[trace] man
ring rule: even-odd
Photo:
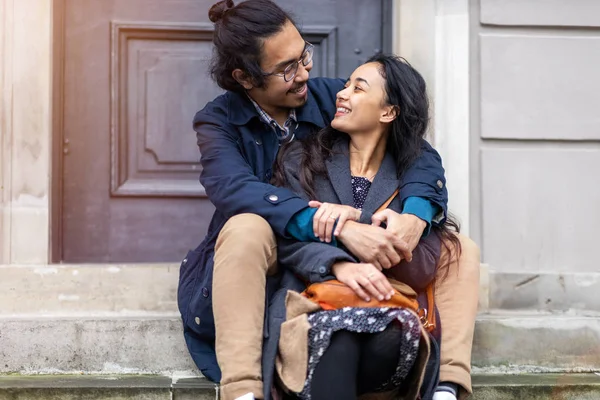
[[[270,185],[272,167],[280,145],[293,140],[299,140],[330,123],[335,113],[335,95],[343,86],[343,80],[309,79],[312,62],[312,46],[304,41],[289,16],[270,0],[250,0],[235,6],[231,0],[216,3],[208,13],[215,26],[214,38],[215,54],[211,73],[219,86],[227,91],[196,114],[194,121],[201,157],[202,170],[200,180],[216,209],[206,237],[197,249],[188,253],[181,266],[178,302],[183,321],[186,343],[196,364],[209,379],[221,383],[221,398],[225,400],[268,397],[268,387],[264,387],[261,366],[262,341],[269,333],[264,329],[265,309],[271,294],[278,286],[275,235],[292,236],[286,228],[291,221],[306,214],[309,205],[288,190]],[[346,223],[337,239],[362,260],[383,267],[397,264],[402,257],[408,258],[428,225],[445,217],[447,198],[443,168],[438,153],[424,141],[421,155],[405,174],[400,193],[404,206],[403,214],[387,220],[387,230],[351,221]],[[449,355],[449,394],[461,387],[470,392],[470,347],[477,303],[478,271],[461,268],[452,285],[463,285],[452,289],[469,291],[444,318],[456,319],[460,313],[460,331],[456,335],[466,356]],[[316,240],[328,240],[331,234],[315,220]],[[315,266],[314,274],[325,277],[329,274],[330,265]],[[436,298],[440,306],[440,294],[452,292],[441,288]],[[477,250],[466,249],[473,258],[478,258]]]

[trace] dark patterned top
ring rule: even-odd
[[[362,177],[352,176],[351,179],[353,192],[354,202],[354,208],[361,210],[363,206],[369,190],[371,185],[371,181],[366,178]]]

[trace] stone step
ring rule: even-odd
[[[555,374],[483,375],[475,374],[473,379],[474,394],[472,400],[592,400],[600,400],[600,376],[596,374]]]
[[[44,374],[69,373],[140,374],[170,374],[174,372],[186,373],[190,375],[199,374],[187,351],[182,333],[182,322],[177,314],[154,314],[77,316],[9,317],[0,318],[0,373],[40,373]]]
[[[217,387],[203,378],[175,379],[163,376],[93,375],[60,376],[54,375],[35,375],[33,376],[0,376],[0,400],[158,400],[210,400],[217,399]],[[511,400],[516,399],[539,400],[597,400],[600,396],[600,376],[592,374],[526,374],[522,375],[477,375],[473,376],[474,388],[473,400]]]
[[[31,376],[0,376],[0,400],[213,400],[217,399],[217,386],[203,378],[177,380],[163,376],[121,375],[35,375]]]
[[[180,372],[190,375],[199,374],[187,352],[183,338],[180,318],[174,313],[158,313],[143,314],[138,313],[129,315],[112,314],[77,316],[0,316],[0,373],[45,373],[168,374]],[[600,319],[590,316],[548,315],[526,315],[513,313],[480,315],[477,322],[473,351],[474,372],[481,373],[564,372],[585,372],[600,371]]]
[[[600,318],[593,313],[582,315],[539,313],[535,314],[504,311],[480,315],[477,320],[473,347],[472,362],[475,371],[482,373],[489,372],[518,372],[587,372],[600,371]]]

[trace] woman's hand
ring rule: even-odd
[[[337,262],[332,267],[332,272],[338,280],[351,288],[359,297],[368,302],[372,296],[380,301],[390,299],[394,292],[393,288],[383,273],[372,264],[345,262]]]
[[[347,220],[358,221],[361,215],[361,211],[350,206],[328,203],[323,203],[316,201],[310,201],[309,206],[313,208],[319,208],[313,218],[313,228],[315,236],[319,238],[320,240],[328,243],[331,242],[332,237],[332,233],[336,236],[340,233],[345,223]],[[333,233],[334,225],[336,229],[334,233]]]

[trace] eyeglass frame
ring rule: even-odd
[[[292,81],[295,77],[298,71],[298,66],[301,62],[304,67],[306,67],[312,62],[314,54],[314,45],[309,42],[305,41],[305,47],[299,60],[293,62],[289,64],[284,68],[283,72],[275,72],[267,73],[263,71],[263,76],[278,76],[283,77],[284,81],[288,82]],[[293,75],[288,79],[286,79],[286,72],[289,68],[295,68]],[[306,53],[310,53],[310,57],[308,62],[304,63],[304,58]]]

